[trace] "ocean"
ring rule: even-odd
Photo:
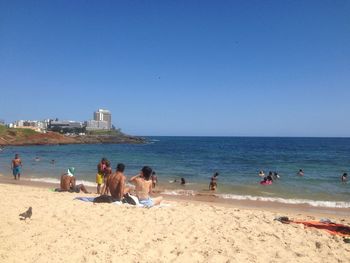
[[[165,194],[180,195],[194,195],[200,193],[209,193],[208,187],[210,179],[214,172],[219,172],[218,183],[218,188],[215,193],[218,197],[230,199],[272,201],[283,203],[307,204],[314,206],[350,208],[350,183],[341,183],[340,178],[344,172],[350,173],[350,138],[300,138],[256,137],[146,137],[150,143],[141,145],[117,144],[71,145],[6,147],[0,154],[0,173],[6,176],[11,176],[10,164],[15,153],[19,153],[23,163],[22,178],[28,178],[34,181],[59,182],[60,175],[70,167],[75,167],[78,180],[90,186],[95,186],[95,177],[97,164],[102,157],[106,157],[111,161],[113,170],[119,161],[126,165],[125,174],[129,177],[137,174],[143,165],[149,165],[156,171],[161,189]],[[277,171],[281,177],[271,185],[263,185],[259,183],[261,179],[258,175],[259,170],[263,170],[267,176],[269,171]],[[305,174],[302,178],[296,174],[302,168]],[[188,182],[183,186],[179,182],[182,176]]]

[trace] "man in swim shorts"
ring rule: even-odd
[[[22,163],[21,159],[20,159],[18,154],[15,154],[15,157],[12,161],[11,166],[13,175],[15,180],[17,180],[17,176],[19,181],[20,179],[22,165]]]

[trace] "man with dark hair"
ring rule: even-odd
[[[123,199],[124,194],[128,192],[130,188],[125,187],[125,183],[126,179],[125,174],[124,176],[125,165],[121,163],[119,163],[116,168],[116,172],[108,177],[106,183],[106,190],[108,189],[112,197],[119,201]]]
[[[162,197],[151,198],[150,195],[152,192],[152,182],[151,178],[152,172],[152,168],[148,166],[144,166],[141,170],[140,174],[137,175],[131,178],[129,181],[135,185],[135,191],[140,203],[141,204],[147,207],[151,207],[155,205],[159,205],[162,201]]]

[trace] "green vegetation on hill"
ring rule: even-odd
[[[25,137],[30,136],[36,134],[38,134],[39,133],[35,131],[30,129],[23,128],[19,129],[13,128],[8,128],[4,126],[0,126],[0,136],[6,136],[17,137],[17,136],[21,137]]]
[[[87,131],[87,133],[85,134],[92,135],[102,135],[117,136],[124,135],[119,129],[117,130],[101,130]]]

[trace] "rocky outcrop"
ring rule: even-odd
[[[11,145],[15,146],[26,145],[47,145],[70,144],[95,144],[99,143],[104,144],[119,144],[123,143],[136,144],[141,144],[146,142],[144,138],[131,136],[123,134],[113,135],[101,135],[67,136],[54,132],[41,133],[33,132],[28,132],[18,131],[11,129],[6,130],[8,131],[0,133],[0,146],[7,146]]]

